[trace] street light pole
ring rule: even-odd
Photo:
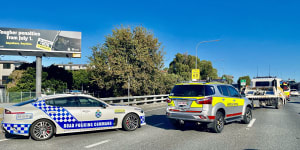
[[[197,54],[197,50],[200,44],[205,43],[212,42],[216,42],[221,40],[212,40],[210,41],[203,41],[199,42],[196,46],[196,62],[195,69],[197,69],[197,58],[198,60]]]

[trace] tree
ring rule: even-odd
[[[177,53],[175,57],[171,63],[170,63],[168,71],[169,73],[173,73],[177,75],[180,75],[183,79],[183,80],[187,81],[191,80],[192,76],[192,69],[195,69],[195,63],[196,57],[191,55]],[[212,79],[216,79],[218,77],[217,74],[217,69],[213,68],[212,63],[209,61],[204,60],[200,61],[199,57],[197,60],[197,68],[200,69],[200,78],[203,80],[207,79],[208,77]]]
[[[71,73],[63,69],[53,65],[52,65],[48,67],[43,67],[42,78],[42,91],[46,92],[51,91],[62,92],[67,88],[66,85],[69,84],[72,88],[72,78],[73,80],[72,73]],[[35,91],[36,87],[36,69],[31,66],[35,66],[35,62],[33,62],[33,63],[21,65],[18,69],[24,69],[22,70],[14,70],[10,77],[10,78],[14,80],[9,84],[8,90],[11,92],[18,92],[22,91],[24,92]]]
[[[73,81],[73,89],[87,89],[87,86],[89,86],[89,80],[90,82],[88,71],[86,70],[79,70],[77,71],[72,71]]]
[[[233,82],[233,76],[224,74],[223,76],[222,74],[222,79],[226,79],[227,84],[232,84]]]
[[[152,33],[148,32],[144,27],[135,27],[134,29],[122,27],[113,30],[111,35],[106,36],[105,44],[92,47],[93,55],[89,58],[90,62],[88,70],[91,74],[92,82],[96,84],[102,92],[101,97],[108,96],[123,96],[127,95],[127,90],[129,87],[131,95],[159,94],[157,90],[162,86],[159,80],[161,74],[161,70],[163,66],[163,51],[161,45]],[[128,85],[130,82],[130,87]]]
[[[246,85],[250,85],[251,80],[248,74],[247,76],[238,77],[240,78],[237,80],[238,85],[240,85],[240,81],[242,80],[246,80]]]

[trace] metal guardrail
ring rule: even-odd
[[[128,105],[144,105],[156,103],[165,102],[168,96],[170,96],[167,94],[163,94],[165,95],[153,95],[139,96],[123,97],[119,97],[103,98],[99,98],[99,99],[104,101],[109,104],[113,104]],[[1,106],[3,107],[11,105],[15,103],[22,102],[20,101],[7,101],[9,102],[0,103],[0,108]]]
[[[150,104],[154,103],[165,102],[167,98],[170,95],[164,94],[166,95],[154,95],[140,96],[122,97],[103,98],[99,98],[109,104],[117,104],[138,105]]]

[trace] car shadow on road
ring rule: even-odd
[[[24,139],[29,139],[30,137],[29,136],[15,135],[5,133],[5,138],[8,139],[13,139],[17,140]]]
[[[85,134],[91,134],[95,133],[93,134],[98,133],[96,134],[100,133],[111,132],[117,131],[120,129],[109,129],[105,130],[91,131],[81,132],[69,133],[61,134],[57,134],[53,136],[56,138],[68,136],[73,136]],[[5,134],[5,138],[10,139],[30,139],[30,137],[28,136],[15,135],[11,134]],[[122,130],[121,128],[120,130]]]
[[[287,103],[299,104],[300,104],[300,102],[289,102]]]
[[[166,116],[167,115],[153,115],[149,116],[146,116],[146,121],[147,125],[167,130],[175,130],[184,131],[193,130],[203,132],[208,132],[209,130],[206,125],[202,124],[198,125],[196,123],[190,122],[185,123],[184,126],[176,126],[172,124]]]

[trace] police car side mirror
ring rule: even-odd
[[[100,107],[104,108],[105,110],[107,106],[108,105],[100,105]]]

